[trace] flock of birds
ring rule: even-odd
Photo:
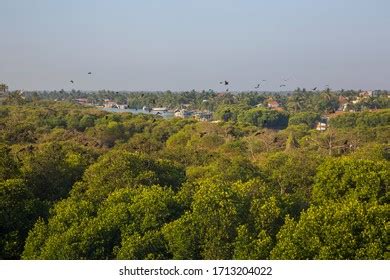
[[[283,83],[279,85],[279,88],[287,87],[286,82],[288,82],[288,79],[283,79],[282,81]],[[228,87],[230,82],[226,80],[222,81],[218,83],[225,86]],[[258,89],[260,88],[262,83],[267,82],[267,80],[261,80],[261,83],[258,83],[254,88],[254,89]],[[315,91],[316,91],[318,87],[315,87],[310,90]],[[74,84],[74,80],[70,80],[70,83]],[[92,75],[92,72],[89,72],[86,74],[91,75]],[[325,88],[329,88],[329,85],[325,85]],[[226,88],[226,92],[229,92],[229,88]],[[118,93],[120,92],[115,92]],[[143,94],[142,95],[143,97]]]
[[[282,81],[283,83],[279,85],[279,88],[282,88],[287,86],[286,83],[287,81],[288,83],[288,79],[283,79]],[[254,89],[258,89],[260,88],[262,83],[267,82],[267,80],[261,80],[261,83],[258,83],[254,88]],[[227,86],[228,86],[230,82],[225,80],[223,81],[221,81],[220,84]],[[310,90],[315,91],[316,91],[318,87],[315,87]],[[329,85],[325,85],[325,88],[329,88]],[[227,87],[226,92],[230,91],[229,90]]]

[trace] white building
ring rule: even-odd
[[[182,110],[176,110],[174,114],[175,117],[184,118],[188,118],[192,116],[192,112],[184,109],[180,109]]]
[[[316,125],[316,130],[321,131],[325,131],[327,128],[327,124],[323,122],[318,122]]]

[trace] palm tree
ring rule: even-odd
[[[302,110],[302,109],[304,105],[304,96],[300,93],[296,92],[291,96],[289,98],[289,102],[288,100],[289,105],[288,105],[291,109],[292,107],[293,112],[298,112],[296,111]]]
[[[4,93],[8,91],[8,86],[6,84],[2,83],[0,85],[0,93]]]

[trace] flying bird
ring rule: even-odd
[[[312,91],[316,91],[317,89],[317,87],[316,87],[312,89]]]
[[[285,86],[287,85],[284,84],[280,85],[280,87],[287,87]]]
[[[229,85],[229,82],[225,80],[226,81],[220,82],[220,84]]]
[[[91,73],[93,72],[88,72],[89,75],[93,74]]]
[[[254,88],[257,89],[260,87],[260,84],[259,84]]]
[[[74,81],[72,80],[70,80],[70,83],[74,83]]]

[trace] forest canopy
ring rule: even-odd
[[[108,112],[67,102],[26,98],[22,103],[9,98],[0,108],[0,259],[389,259],[389,206],[390,150],[389,109],[349,112],[332,116],[327,131],[317,131],[315,126],[325,112],[337,106],[322,95],[309,97],[306,102],[299,98],[311,94],[301,91],[290,97],[278,97],[285,110],[272,110],[266,106],[267,98],[254,94],[225,96],[215,109],[214,122],[202,122],[191,119],[167,119],[154,115]],[[188,93],[181,102],[195,102],[210,97],[211,92],[199,96]],[[321,108],[315,108],[313,98],[325,98]]]

